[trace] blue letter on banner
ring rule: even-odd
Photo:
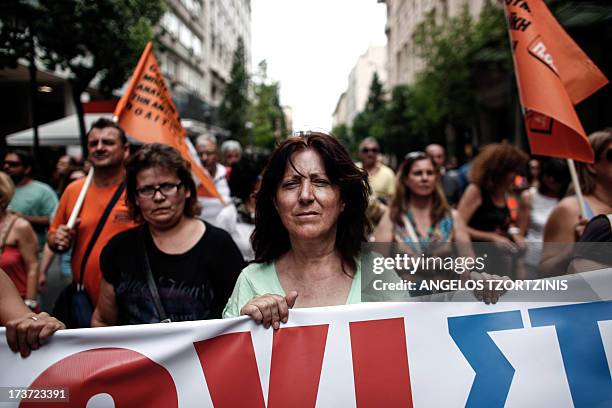
[[[487,332],[523,328],[520,311],[506,312],[474,315],[448,318],[449,333],[469,363],[476,373],[474,381],[465,407],[504,407],[515,370],[502,353]]]
[[[545,326],[555,326],[568,381],[574,405],[578,408],[612,406],[612,383],[601,336],[598,325],[598,321],[612,320],[612,301],[591,303],[533,309],[529,311],[532,327]]]

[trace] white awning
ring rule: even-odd
[[[41,146],[63,146],[80,145],[78,120],[76,114],[38,126],[39,142]],[[6,143],[11,146],[32,146],[34,137],[32,128],[11,134],[6,137]],[[102,117],[112,119],[112,113],[87,113],[85,116],[85,126],[87,131],[95,121]]]

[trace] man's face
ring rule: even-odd
[[[375,143],[367,142],[362,144],[360,150],[360,157],[364,166],[369,167],[374,166],[376,163],[379,151],[379,146]]]
[[[440,168],[444,166],[446,160],[444,148],[440,146],[434,145],[435,146],[430,146],[426,149],[426,153],[431,156],[434,162],[438,168]]]
[[[196,149],[201,160],[206,169],[212,174],[214,174],[216,169],[216,165],[218,161],[217,152],[217,145],[209,141],[205,141],[197,144]]]
[[[3,164],[3,169],[12,179],[14,184],[18,184],[30,171],[30,167],[26,167],[21,160],[17,154],[13,153],[8,153],[5,157]]]
[[[95,128],[91,130],[88,139],[88,158],[91,162],[93,167],[97,169],[120,167],[129,154],[128,144],[122,144],[119,131],[111,127],[99,129]]]

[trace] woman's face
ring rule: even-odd
[[[177,224],[183,216],[186,198],[190,197],[190,191],[184,186],[183,186],[175,172],[161,167],[153,167],[142,170],[137,174],[136,181],[136,203],[139,207],[144,220],[152,226],[161,229],[171,227]]]
[[[335,234],[338,217],[344,208],[344,204],[341,199],[340,188],[336,185],[332,185],[325,171],[324,164],[319,154],[313,150],[305,150],[294,154],[291,158],[294,167],[287,163],[284,175],[277,189],[275,199],[275,206],[282,222],[292,238],[305,239],[321,238],[329,234]]]
[[[436,172],[431,160],[429,159],[422,159],[414,162],[404,179],[405,186],[410,190],[411,195],[422,196],[429,196],[433,193],[436,186],[437,178]]]

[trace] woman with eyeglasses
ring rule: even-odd
[[[144,146],[129,159],[126,165],[126,199],[131,217],[136,221],[144,222],[141,226],[125,231],[113,237],[102,251],[100,262],[103,277],[99,300],[92,318],[92,326],[100,326],[194,320],[219,318],[244,262],[240,252],[228,233],[198,219],[199,209],[196,194],[196,186],[192,178],[189,165],[174,148],[160,144],[150,144]]]

